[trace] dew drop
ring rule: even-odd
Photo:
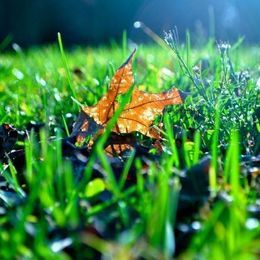
[[[142,22],[138,21],[134,22],[134,26],[133,24],[134,28],[138,29],[142,27]]]

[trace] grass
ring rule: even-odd
[[[167,38],[172,49],[150,46],[139,46],[134,63],[136,83],[141,89],[152,92],[161,92],[173,85],[190,93],[184,105],[168,107],[163,117],[156,120],[164,123],[164,152],[157,161],[150,161],[148,170],[143,174],[143,161],[132,152],[127,158],[119,178],[104,153],[103,147],[120,111],[115,116],[108,126],[106,133],[99,139],[83,170],[83,178],[77,179],[72,159],[62,157],[62,138],[67,137],[82,105],[93,105],[105,93],[114,71],[121,65],[132,48],[128,46],[125,34],[122,46],[115,44],[109,47],[89,48],[76,48],[65,52],[59,36],[59,45],[23,50],[16,46],[14,52],[0,53],[0,123],[11,123],[28,137],[15,144],[25,150],[25,170],[20,170],[11,160],[1,163],[1,181],[6,189],[0,188],[0,259],[25,258],[61,259],[80,258],[96,258],[99,253],[106,257],[122,259],[139,258],[170,258],[177,251],[179,259],[255,259],[259,258],[260,230],[259,217],[253,216],[247,208],[252,207],[259,210],[259,192],[257,184],[259,173],[253,178],[254,159],[259,153],[259,109],[257,101],[259,96],[259,72],[260,48],[236,44],[229,49],[227,45],[221,43],[218,48],[211,41],[205,46],[197,49],[192,47],[187,36],[188,45],[176,46],[174,39]],[[210,194],[196,212],[191,212],[179,219],[177,207],[182,195],[181,177],[184,171],[197,165],[201,159],[211,155],[208,187]],[[45,125],[38,134],[33,131],[27,132],[30,121],[41,122]],[[127,178],[133,164],[137,179],[129,185]],[[97,158],[101,161],[99,165],[104,176],[94,177]],[[127,95],[122,101],[121,110],[127,101]],[[180,244],[185,246],[184,251],[177,248]],[[250,159],[244,163],[242,155]]]

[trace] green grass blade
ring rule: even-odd
[[[68,81],[68,85],[69,87],[73,98],[77,99],[76,93],[73,86],[72,81],[71,73],[70,70],[67,59],[65,53],[63,45],[62,38],[60,33],[58,33],[58,42],[60,51],[62,58],[63,63],[65,67],[67,80]]]

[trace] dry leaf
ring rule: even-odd
[[[183,103],[182,97],[180,91],[176,89],[172,89],[166,92],[155,94],[148,93],[135,89],[133,92],[131,101],[123,111],[118,120],[117,125],[113,131],[117,133],[129,133],[135,131],[141,132],[142,134],[152,136],[150,137],[155,137],[153,133],[149,129],[157,115],[162,113],[165,106],[175,104],[179,104]],[[116,101],[117,96],[126,92],[131,87],[134,82],[132,67],[132,61],[135,51],[135,49],[127,60],[117,71],[111,81],[110,87],[107,94],[101,98],[97,105],[90,107],[84,107],[83,110],[86,114],[93,118],[97,123],[104,126],[113,115],[115,111],[118,107],[118,103]]]
[[[116,109],[117,104],[116,99],[119,94],[122,94],[127,92],[134,82],[133,74],[132,69],[132,59],[135,51],[135,49],[127,60],[116,72],[110,83],[110,87],[107,94],[103,96],[100,100],[95,106],[89,107],[84,107],[83,110],[86,114],[93,118],[97,123],[101,125],[105,125],[113,115]]]
[[[160,134],[151,127],[157,115],[162,114],[162,113],[165,106],[179,104],[183,103],[184,95],[177,88],[173,88],[165,92],[156,94],[144,92],[137,89],[133,90],[131,101],[125,108],[119,117],[115,126],[112,132],[119,134],[124,134],[137,131],[145,135],[156,139],[160,138]],[[95,106],[88,107],[84,107],[82,111],[86,119],[77,121],[76,126],[78,127],[74,127],[73,133],[78,135],[78,141],[82,141],[84,137],[90,134],[93,135],[92,131],[89,127],[90,125],[89,118],[91,118],[91,125],[93,125],[92,129],[99,129],[106,126],[107,122],[112,118],[119,105],[117,101],[118,96],[127,92],[134,83],[134,79],[132,69],[132,62],[135,51],[135,49],[127,60],[116,72],[111,81],[109,89],[106,95],[103,96]],[[132,146],[128,143],[123,144],[116,145],[116,150],[121,150],[122,146],[124,149]]]

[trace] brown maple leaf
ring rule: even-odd
[[[106,95],[103,96],[95,106],[89,107],[84,107],[83,110],[86,114],[93,118],[98,124],[104,126],[109,120],[113,115],[118,105],[116,99],[118,95],[126,93],[133,84],[134,82],[133,74],[132,69],[132,59],[135,53],[135,49],[127,60],[116,72],[111,81],[109,89]]]
[[[128,133],[136,131],[148,136],[155,138],[160,137],[151,127],[152,124],[157,115],[161,114],[165,106],[179,104],[183,103],[183,95],[177,88],[173,88],[168,91],[162,93],[156,94],[149,93],[135,89],[132,94],[131,102],[127,105],[119,117],[113,132],[118,133]],[[119,95],[127,92],[134,82],[132,67],[132,60],[135,53],[135,49],[125,63],[118,69],[113,77],[107,94],[103,96],[95,106],[83,108],[84,113],[93,118],[97,124],[104,126],[114,114],[119,105],[116,99]]]

